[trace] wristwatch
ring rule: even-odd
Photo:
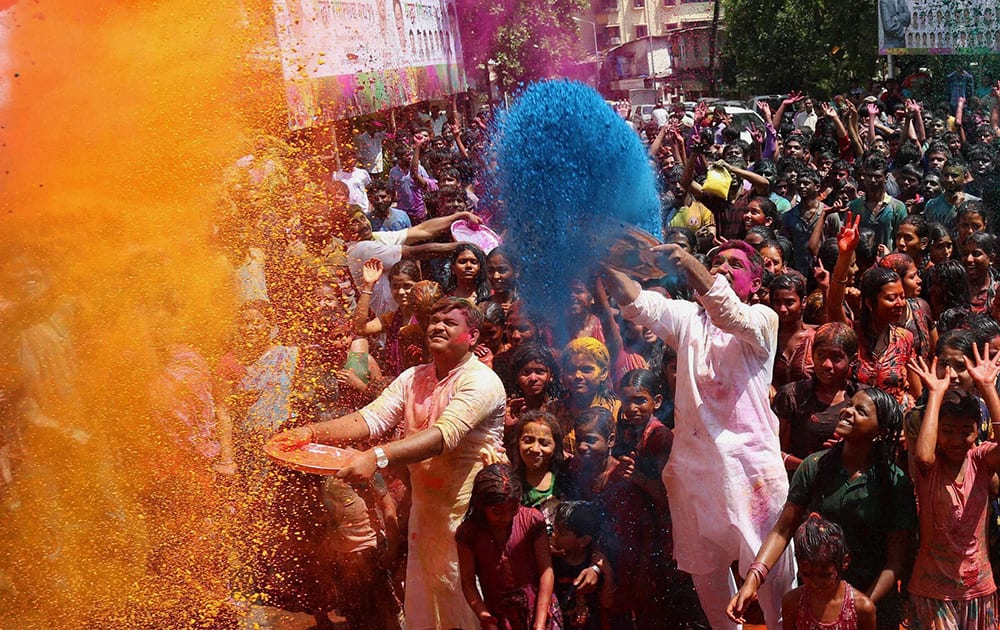
[[[383,448],[379,447],[375,447],[373,451],[376,457],[376,464],[379,469],[385,469],[389,464],[389,460]]]

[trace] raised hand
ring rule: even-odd
[[[757,145],[762,145],[764,138],[764,132],[757,127],[754,123],[749,123],[748,130],[752,139]]]
[[[1000,372],[1000,350],[992,354],[988,345],[983,344],[981,353],[978,343],[973,345],[974,362],[967,357],[963,356],[967,371],[975,383],[981,388],[993,387]]]
[[[856,249],[860,241],[860,231],[859,226],[861,217],[860,214],[856,216],[852,213],[848,212],[846,220],[837,237],[838,252],[845,255],[853,253]]]
[[[820,105],[823,115],[829,118],[833,119],[838,117],[837,111],[828,102],[822,101]]]
[[[757,101],[757,106],[760,110],[766,122],[770,122],[772,119],[772,112],[770,106],[768,102],[764,100],[760,101]]]
[[[866,106],[866,110],[870,116],[874,117],[878,116],[879,112],[878,106],[874,103],[870,103]]]
[[[800,92],[802,91],[796,92],[793,91],[789,93],[788,97],[787,97],[782,101],[785,106],[792,105],[802,100],[806,97]]]
[[[826,270],[821,259],[820,258],[816,258],[817,265],[813,269],[813,275],[819,286],[824,289],[828,289],[830,282],[830,272]]]
[[[365,262],[362,268],[362,279],[364,284],[370,286],[374,286],[382,276],[384,272],[384,266],[381,260],[376,258],[372,258]]]
[[[934,358],[929,367],[923,357],[917,356],[908,361],[906,367],[915,373],[920,379],[930,394],[936,393],[942,394],[948,389],[955,374],[951,366],[947,366],[942,377],[938,377],[938,361],[937,357]]]

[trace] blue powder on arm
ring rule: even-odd
[[[506,246],[521,266],[520,286],[531,307],[540,308],[562,303],[570,279],[588,273],[604,254],[596,244],[607,231],[609,223],[634,225],[656,235],[660,235],[660,205],[654,171],[640,138],[594,89],[576,82],[552,81],[531,85],[499,121],[496,137],[500,196],[504,203],[509,230]]]

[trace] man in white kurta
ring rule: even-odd
[[[432,363],[408,369],[393,381],[376,400],[359,411],[337,419],[288,431],[274,438],[290,449],[312,441],[337,444],[369,440],[384,435],[399,424],[404,428],[404,439],[374,447],[355,456],[337,475],[355,482],[370,480],[378,468],[390,465],[409,465],[412,496],[404,610],[407,630],[427,630],[441,628],[479,628],[480,622],[466,601],[460,585],[457,550],[454,535],[468,508],[474,478],[484,465],[506,460],[501,446],[506,398],[501,379],[472,354],[482,317],[476,308],[463,299],[445,298],[434,307],[427,333]]]
[[[743,575],[779,516],[787,495],[788,483],[780,452],[777,419],[769,406],[769,390],[777,343],[777,313],[765,306],[744,303],[760,286],[761,260],[746,243],[732,241],[712,253],[710,272],[679,246],[662,246],[663,253],[687,276],[699,303],[668,299],[659,293],[640,291],[636,284],[618,272],[607,270],[607,285],[622,307],[623,316],[652,330],[678,353],[673,450],[662,476],[668,492],[672,520],[675,556],[680,569],[692,574],[699,598],[714,629],[737,627],[725,617],[726,607],[737,589],[729,567],[737,559]],[[794,562],[789,548],[772,569],[758,596],[769,628],[780,628],[782,595],[793,586]]]

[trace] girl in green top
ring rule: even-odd
[[[512,442],[516,451],[515,470],[522,483],[522,505],[539,509],[546,518],[546,522],[551,529],[555,510],[559,502],[557,482],[563,467],[564,455],[561,445],[564,437],[559,421],[551,414],[544,411],[533,410],[523,413],[514,429]]]

